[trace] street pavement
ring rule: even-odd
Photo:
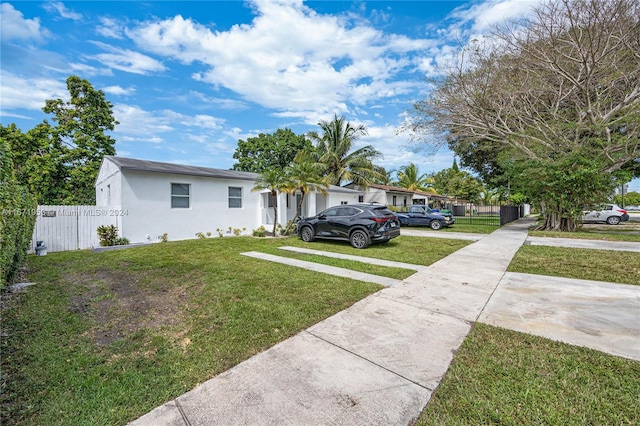
[[[401,281],[391,283],[387,287],[223,373],[181,396],[160,406],[132,423],[136,426],[154,425],[371,425],[410,424],[418,417],[446,372],[456,352],[476,321],[521,331],[592,348],[623,357],[640,360],[640,286],[508,273],[506,269],[515,253],[527,240],[527,231],[536,219],[526,218],[488,234],[474,237],[475,242]],[[316,271],[324,273],[323,266],[315,264]],[[606,247],[607,243],[599,242],[599,248]]]

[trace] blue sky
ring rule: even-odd
[[[450,167],[454,157],[444,149],[434,154],[416,150],[406,134],[397,134],[413,101],[426,97],[429,88],[425,78],[438,76],[438,65],[444,64],[468,41],[486,34],[493,24],[526,14],[539,0],[435,1],[361,1],[274,1],[124,1],[71,1],[65,2],[1,1],[2,33],[0,107],[2,125],[15,123],[25,132],[47,117],[41,110],[46,99],[69,97],[64,80],[71,75],[78,75],[106,93],[119,123],[112,135],[120,156],[230,169],[237,141],[286,127],[299,134],[318,129],[317,122],[340,114],[354,124],[364,124],[370,133],[358,143],[374,145],[384,156],[376,162],[389,170],[414,162],[425,173]]]

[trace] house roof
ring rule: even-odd
[[[141,160],[115,156],[105,156],[105,160],[109,160],[123,170],[175,174],[220,178],[246,180],[256,180],[259,174],[250,172],[237,171],[185,165],[145,160]],[[333,185],[329,185],[328,191],[334,193],[342,193],[361,194],[361,191]]]
[[[413,191],[406,188],[384,185],[375,184],[371,184],[370,186],[371,188],[380,189],[389,192],[397,192],[402,193],[413,194],[417,191]]]
[[[185,165],[145,160],[141,160],[115,156],[105,156],[105,160],[111,161],[122,170],[175,174],[220,178],[246,180],[254,180],[258,177],[257,173],[230,170]]]
[[[330,192],[337,193],[359,194],[363,194],[363,192],[359,190],[350,188],[333,185],[329,185],[328,189]]]
[[[387,192],[395,192],[397,193],[423,195],[428,197],[445,198],[449,198],[436,193],[414,190],[410,190],[406,188],[399,187],[386,185],[376,184],[370,184],[369,187],[372,188],[386,191]],[[359,187],[351,183],[346,186],[348,187],[357,188]]]

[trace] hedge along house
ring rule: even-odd
[[[253,230],[263,226],[269,231],[273,225],[273,200],[267,189],[259,192],[252,191],[259,174],[253,173],[142,160],[113,156],[105,156],[95,183],[97,205],[107,207],[107,213],[118,215],[120,236],[128,238],[131,243],[156,242],[166,233],[169,240],[196,239],[196,234],[209,232],[216,237],[218,228],[226,235],[233,235],[233,230],[240,230],[241,234],[250,235]],[[329,206],[356,203],[363,192],[346,188],[330,186],[326,195],[314,192],[305,195],[302,216],[311,216]],[[301,196],[300,192],[292,194],[278,194],[278,222],[283,226],[295,216],[297,204]]]

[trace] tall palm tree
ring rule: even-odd
[[[278,207],[277,203],[278,199],[278,192],[288,189],[290,186],[288,178],[284,171],[281,168],[273,167],[264,170],[258,177],[252,191],[261,191],[265,189],[270,191],[269,195],[273,200],[274,218],[274,222],[272,234],[274,237],[276,234],[276,228],[278,220]]]
[[[431,189],[432,190],[434,183],[433,179],[427,173],[421,174],[419,172],[419,168],[413,163],[408,164],[410,165],[400,167],[400,168],[397,174],[399,182],[398,181],[398,186],[414,191],[422,191],[427,192]]]
[[[306,152],[301,152],[296,158],[291,166],[287,170],[288,188],[287,186],[286,191],[292,194],[299,190],[302,194],[299,203],[297,204],[295,218],[301,215],[303,205],[306,194],[311,191],[317,191],[324,195],[327,194],[326,188],[328,188],[329,184],[326,177],[323,177],[318,163],[314,162]],[[287,226],[285,233],[290,231],[290,226]]]
[[[361,137],[367,135],[367,131],[364,125],[353,126],[342,117],[335,115],[332,121],[322,121],[318,123],[322,131],[321,135],[314,131],[308,133],[308,137],[316,143],[316,160],[324,166],[324,173],[328,178],[330,184],[339,185],[343,182],[350,182],[366,188],[380,174],[375,168],[372,161],[382,155],[370,145],[351,151],[355,142]]]
[[[395,185],[394,178],[393,180],[393,175],[396,174],[396,170],[394,169],[387,171],[384,167],[375,165],[374,168],[380,175],[375,177],[374,178],[372,183],[382,185],[390,186]]]

